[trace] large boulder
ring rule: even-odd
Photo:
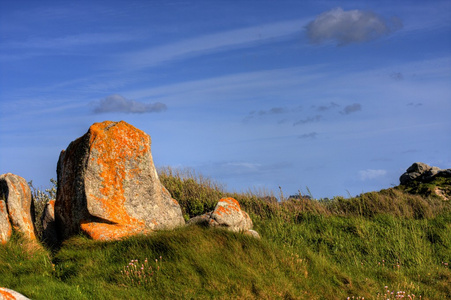
[[[0,288],[0,300],[28,300],[30,299],[21,294],[13,290],[1,287]]]
[[[0,240],[3,244],[8,241],[11,234],[11,227],[25,237],[31,240],[36,240],[36,231],[34,225],[34,205],[31,194],[31,191],[25,179],[15,174],[8,173],[6,174],[0,175]]]
[[[60,238],[64,239],[81,231],[94,239],[105,240],[117,239],[134,234],[145,233],[161,229],[170,229],[185,224],[179,204],[160,183],[153,161],[151,153],[151,140],[149,135],[125,122],[116,122],[107,121],[100,123],[96,123],[91,126],[86,134],[71,143],[66,150],[61,152],[57,168],[57,198],[55,204],[55,220]]]
[[[195,224],[202,225],[210,227],[217,227],[224,228],[231,231],[238,232],[243,232],[251,236],[259,237],[258,233],[252,229],[253,225],[252,221],[247,213],[241,209],[239,202],[233,198],[224,198],[219,200],[213,212],[209,212],[204,214],[193,218],[188,221],[188,224]]]

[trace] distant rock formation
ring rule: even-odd
[[[59,237],[65,239],[72,235],[83,232],[92,238],[98,240],[113,240],[139,233],[148,233],[155,230],[174,228],[185,224],[179,204],[160,183],[153,161],[151,153],[151,140],[149,135],[125,122],[116,122],[106,121],[101,123],[96,123],[91,126],[86,134],[71,143],[66,150],[61,152],[57,168],[57,198],[55,204],[55,219]]]
[[[202,215],[194,217],[188,221],[188,224],[196,224],[203,225],[211,227],[221,227],[231,231],[238,232],[243,232],[252,236],[259,238],[258,233],[252,229],[253,225],[252,221],[247,213],[241,209],[240,205],[236,199],[232,198],[222,198],[217,204],[214,211],[206,213]]]
[[[21,294],[13,290],[5,288],[0,287],[0,300],[28,300],[30,299]]]
[[[437,167],[432,167],[424,163],[416,162],[411,165],[406,171],[406,172],[401,175],[400,180],[400,185],[406,185],[414,181],[429,182],[436,176],[451,176],[451,169],[441,169]]]
[[[6,174],[0,175],[0,243],[6,243],[10,238],[13,229],[22,234],[26,238],[32,240],[36,240],[36,232],[33,221],[34,217],[34,204],[32,200],[31,191],[25,179],[15,174],[8,173]]]

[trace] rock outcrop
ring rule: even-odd
[[[52,247],[58,244],[58,238],[56,229],[54,209],[55,209],[55,200],[50,200],[45,206],[41,217],[42,231],[42,239],[45,244]]]
[[[5,288],[0,287],[0,300],[28,300],[30,299],[21,294],[13,290]]]
[[[112,240],[135,234],[146,233],[156,230],[174,228],[185,224],[179,204],[160,183],[153,161],[151,153],[151,140],[149,135],[123,121],[117,122],[106,121],[101,123],[96,123],[91,126],[86,134],[71,143],[66,150],[61,152],[57,168],[57,198],[55,204],[55,218],[59,237],[63,239],[82,231],[95,240]]]
[[[13,229],[22,234],[26,238],[32,240],[36,240],[36,232],[33,221],[34,217],[34,205],[31,194],[31,191],[25,179],[15,174],[8,173],[6,174],[0,175],[0,243],[6,243],[9,239]]]
[[[257,232],[252,229],[253,225],[252,221],[247,213],[241,209],[240,205],[236,199],[232,198],[222,198],[217,204],[214,211],[195,217],[189,220],[187,224],[195,224],[207,226],[212,227],[219,227],[224,228],[231,231],[239,232],[243,232],[250,235],[258,238],[259,236]]]
[[[439,176],[451,176],[451,169],[441,169],[437,167],[432,167],[424,163],[416,162],[411,165],[406,171],[406,172],[401,175],[400,180],[400,184],[404,185],[408,184],[413,181],[430,182],[434,177]]]

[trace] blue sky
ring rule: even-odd
[[[306,192],[307,186],[315,198],[353,195],[397,185],[399,176],[414,162],[419,161],[443,168],[451,168],[451,1],[120,1],[4,1],[0,1],[0,173],[12,172],[34,182],[37,187],[49,187],[49,178],[56,178],[56,165],[60,151],[73,140],[84,134],[92,123],[107,120],[123,120],[148,133],[152,139],[152,152],[156,166],[190,168],[223,184],[231,191],[262,189],[278,193],[280,185],[285,195]]]

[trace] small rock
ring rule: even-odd
[[[197,224],[198,225],[205,226],[209,226],[211,221],[211,214],[214,212],[209,212],[202,215],[196,216],[187,221],[187,225]]]
[[[231,231],[238,232],[242,232],[249,235],[259,238],[259,234],[255,231],[251,230],[253,225],[252,221],[247,213],[241,209],[240,205],[237,200],[230,198],[222,198],[217,204],[214,211],[206,213],[202,215],[191,218],[187,223],[188,225],[194,224],[211,227],[220,227],[225,228]]]
[[[245,231],[251,229],[253,225],[251,220],[247,213],[241,210],[240,205],[236,199],[232,198],[222,198],[217,204],[212,214],[211,215],[211,219],[217,222],[220,227],[226,227],[230,230],[235,231]]]

